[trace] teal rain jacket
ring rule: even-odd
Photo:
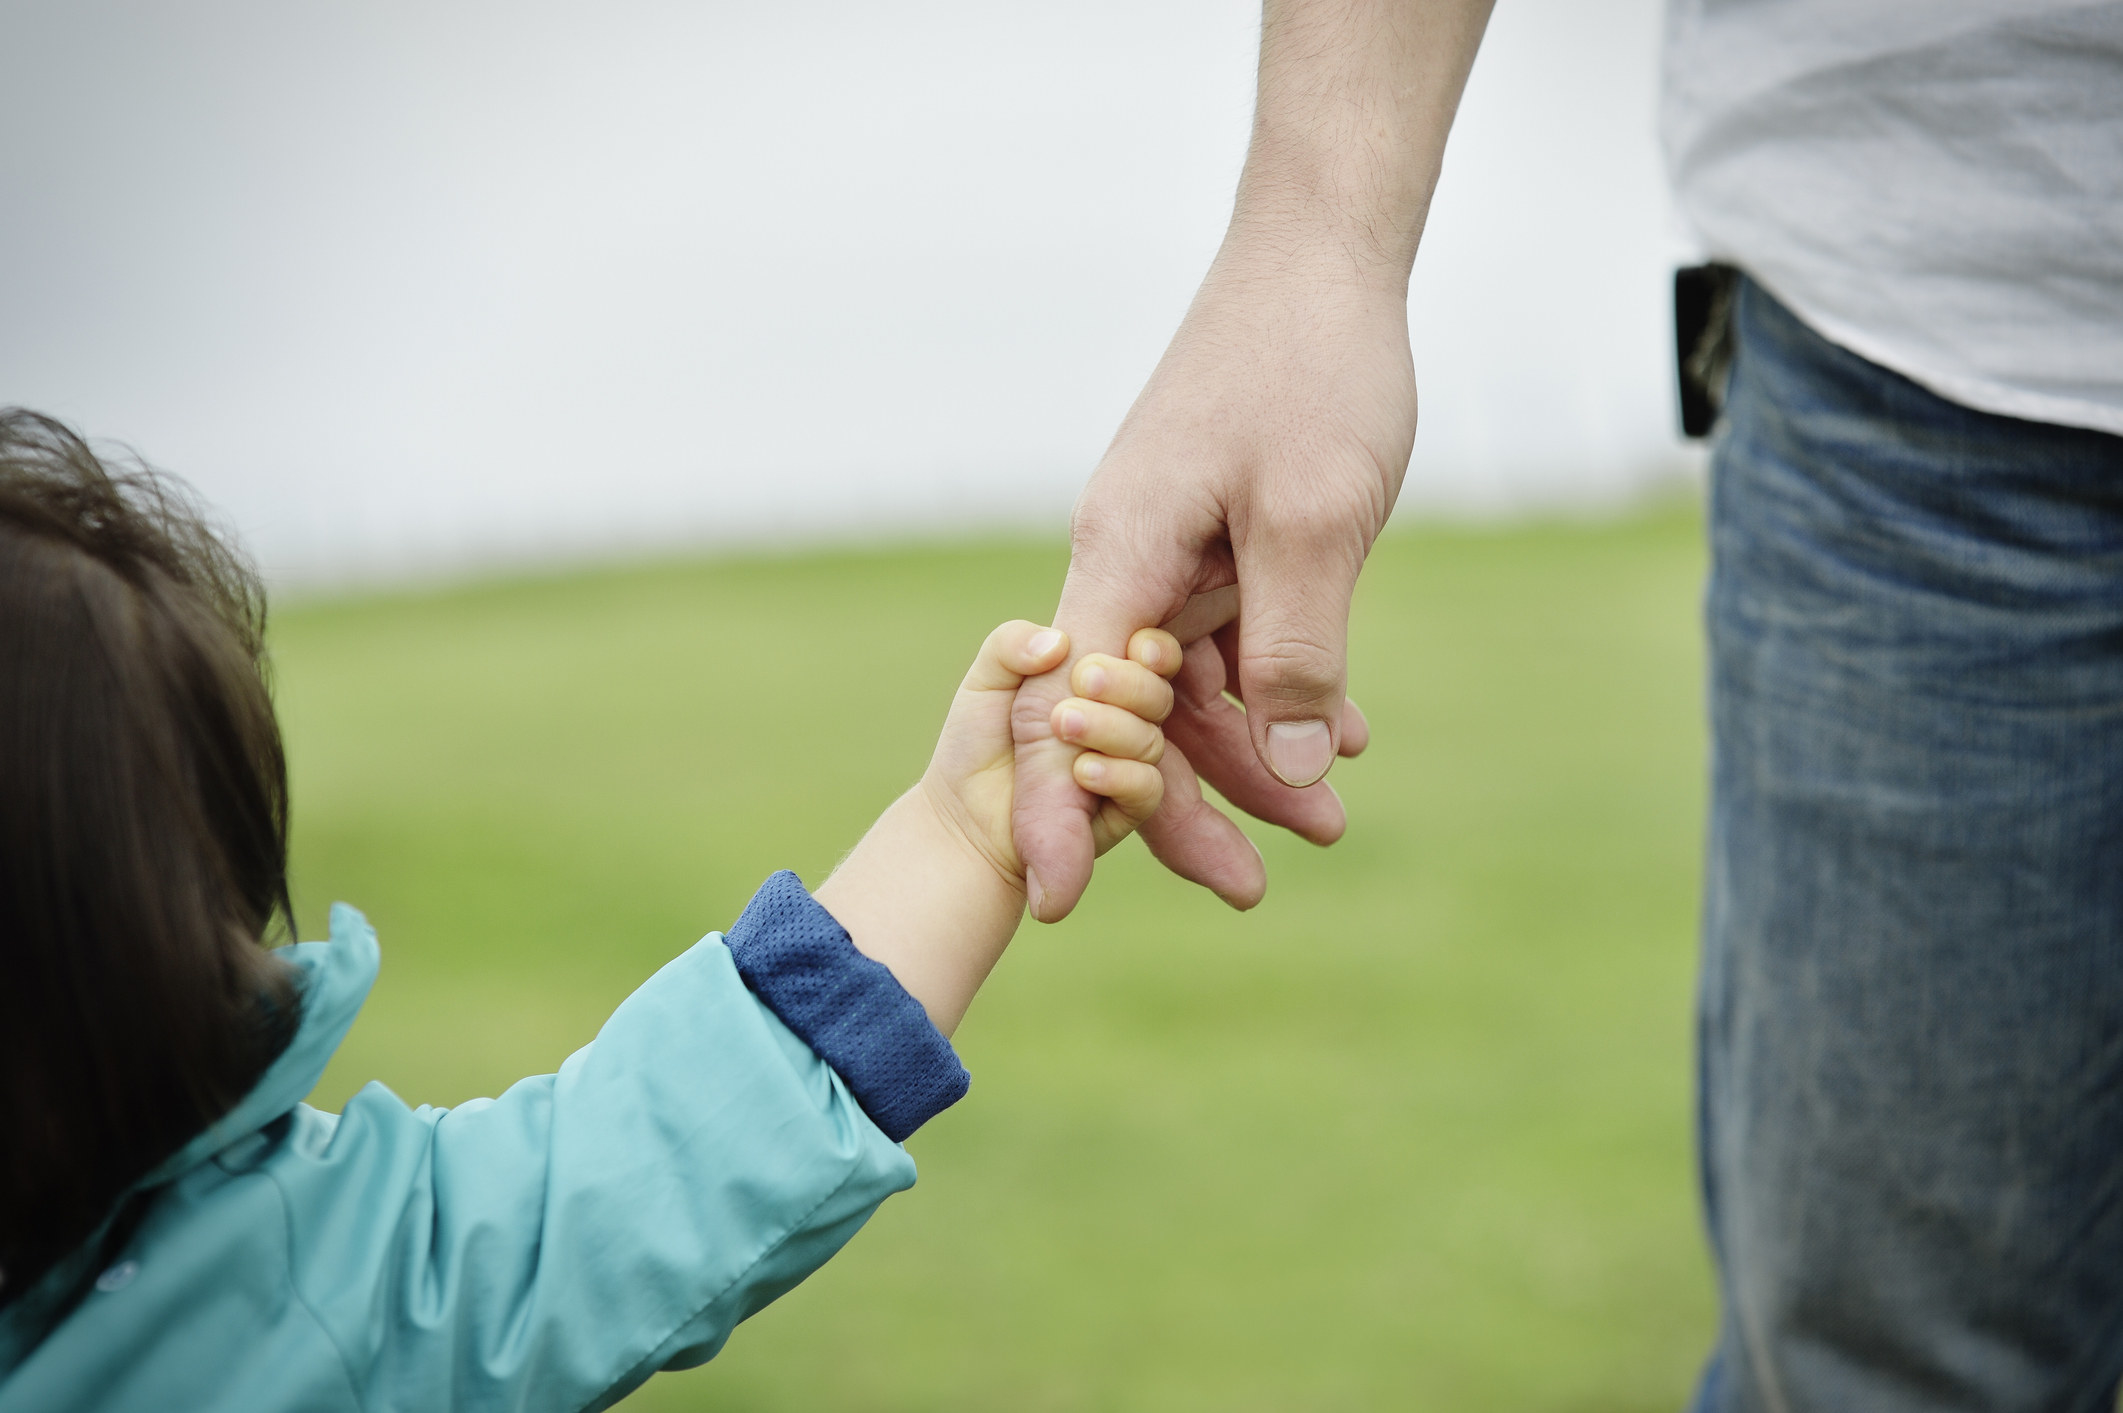
[[[855,1039],[893,1058],[882,1083],[904,1086],[911,1065],[890,1029],[919,1034],[914,1071],[950,1050],[886,971],[861,957],[791,875],[776,875],[739,924],[775,976],[755,995],[739,944],[712,933],[649,979],[559,1071],[451,1109],[413,1108],[371,1083],[334,1116],[302,1104],[352,1023],[378,972],[376,936],[353,908],[333,908],[329,941],[280,949],[300,972],[305,1007],[298,1036],[238,1106],[143,1180],[100,1235],[0,1311],[0,1413],[189,1413],[193,1410],[581,1410],[607,1407],[659,1369],[689,1367],[713,1357],[739,1322],[796,1284],[845,1244],[884,1198],[914,1182],[913,1162],[855,1098],[848,1081],[776,1013],[774,987],[818,993],[821,975],[871,1008]],[[787,947],[787,926],[757,926],[760,902],[778,889],[779,911],[810,926],[802,946]],[[858,1046],[843,1067],[879,1088]],[[953,1099],[965,1086],[953,1056],[941,1090]],[[820,1019],[786,1003],[777,1008],[816,1028]],[[847,1051],[847,1007],[833,1015]]]

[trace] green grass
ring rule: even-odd
[[[1361,587],[1352,635],[1353,689],[1376,729],[1373,751],[1335,772],[1353,824],[1331,851],[1256,830],[1271,872],[1268,901],[1244,916],[1160,872],[1134,843],[1113,854],[1075,918],[1022,933],[958,1037],[976,1089],[910,1143],[923,1177],[810,1282],[748,1325],[705,1370],[655,1379],[628,1407],[645,1410],[1652,1410],[1681,1404],[1712,1324],[1689,1162],[1689,1010],[1700,825],[1699,530],[1684,507],[1608,524],[1400,533],[1380,543]],[[273,638],[294,774],[297,903],[313,935],[333,897],[364,907],[386,946],[382,982],[315,1098],[330,1107],[372,1077],[414,1101],[451,1103],[555,1066],[655,966],[734,915],[767,872],[792,866],[814,883],[924,761],[951,688],[988,626],[1049,613],[1065,556],[1053,543],[984,544],[658,566],[293,606]]]

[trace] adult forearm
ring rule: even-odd
[[[1264,9],[1258,96],[1251,143],[1221,263],[1322,259],[1340,265],[1364,280],[1404,289],[1439,172],[1447,136],[1494,0],[1267,0]]]

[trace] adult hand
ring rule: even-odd
[[[1406,331],[1406,285],[1455,110],[1489,14],[1492,0],[1265,0],[1255,126],[1229,233],[1193,307],[1093,477],[1076,511],[1071,565],[1056,618],[1079,652],[1119,653],[1133,629],[1175,621],[1197,596],[1237,587],[1236,600],[1193,616],[1236,612],[1236,632],[1191,649],[1168,733],[1164,803],[1141,832],[1158,858],[1242,908],[1258,902],[1266,885],[1260,857],[1232,822],[1201,800],[1195,768],[1240,809],[1326,844],[1345,826],[1340,802],[1320,780],[1337,755],[1360,749],[1365,731],[1344,709],[1346,622],[1355,577],[1397,494],[1412,446],[1417,405]],[[1068,688],[1060,672],[1026,682],[1012,712],[1018,771],[1013,822],[1033,916],[1052,922],[1073,907],[1090,875],[1092,799],[1070,780],[1071,749],[1052,737],[1047,714]],[[1221,694],[1233,674],[1243,714]]]
[[[1165,804],[1141,832],[1161,861],[1243,909],[1259,901],[1266,884],[1260,856],[1234,823],[1201,798],[1196,769],[1237,808],[1325,845],[1346,827],[1340,799],[1321,781],[1338,753],[1355,755],[1369,736],[1359,715],[1345,713],[1347,615],[1357,575],[1394,502],[1412,447],[1417,407],[1402,288],[1368,281],[1346,261],[1305,272],[1222,259],[1079,502],[1072,531],[1073,556],[1056,618],[1079,651],[1117,651],[1136,627],[1169,623],[1190,648],[1167,738]],[[1069,777],[1072,749],[1051,737],[1046,716],[1067,690],[1066,668],[1026,683],[1013,716],[1018,746],[1017,845],[1028,865],[1028,902],[1034,917],[1051,921],[1070,911],[1089,876],[1091,799]],[[1227,686],[1245,703],[1242,712],[1223,696]]]

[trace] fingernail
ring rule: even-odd
[[[1062,712],[1060,720],[1060,733],[1064,738],[1073,739],[1083,734],[1086,728],[1085,716],[1079,710],[1069,709]]]
[[[1274,772],[1288,785],[1299,787],[1310,785],[1324,776],[1332,762],[1334,749],[1330,730],[1322,720],[1294,723],[1276,723],[1268,726],[1267,739],[1269,763]]]
[[[1104,691],[1108,684],[1107,675],[1102,667],[1093,666],[1085,668],[1083,676],[1084,695],[1095,697]]]
[[[1025,875],[1028,909],[1035,918],[1039,918],[1044,897],[1044,890],[1035,872],[1028,867]]]
[[[1043,658],[1050,654],[1063,640],[1060,631],[1050,628],[1035,634],[1027,644],[1029,654],[1035,658]]]

